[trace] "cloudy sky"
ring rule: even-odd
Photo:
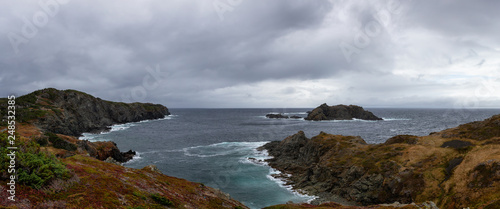
[[[76,89],[108,100],[150,102],[161,103],[169,107],[314,107],[325,102],[329,104],[355,104],[371,107],[500,107],[500,1],[430,1],[278,0],[129,0],[84,1],[80,0],[0,0],[0,96],[4,97],[10,94],[22,95],[41,88]]]

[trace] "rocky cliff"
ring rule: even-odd
[[[281,141],[277,141],[266,144],[260,149],[267,149],[270,155],[275,158],[268,160],[269,165],[291,176],[283,175],[293,187],[321,197],[326,200],[340,197],[361,205],[366,205],[398,202],[405,203],[433,201],[441,208],[498,208],[500,204],[500,141],[500,114],[484,121],[465,124],[455,128],[421,137],[408,135],[395,136],[383,144],[367,145],[361,137],[351,136],[332,135],[323,132],[313,138],[307,138],[304,133],[300,132]]]
[[[105,130],[111,125],[116,124],[141,121],[141,120],[162,118],[170,114],[167,108],[163,105],[146,103],[130,103],[112,102],[100,99],[85,93],[73,90],[60,90],[49,88],[34,92],[18,98],[17,101],[19,113],[18,116],[26,121],[33,120],[33,123],[43,130],[65,135],[78,136],[85,132],[91,132]]]
[[[376,116],[372,113],[363,109],[362,107],[354,105],[344,105],[328,106],[326,103],[319,106],[310,112],[309,113],[305,120],[312,120],[316,121],[325,120],[351,120],[355,118],[357,119],[370,120],[384,120]]]

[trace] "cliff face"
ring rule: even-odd
[[[141,120],[162,118],[170,114],[167,108],[161,105],[146,103],[123,103],[106,101],[92,96],[85,93],[72,90],[58,90],[49,88],[37,91],[19,98],[21,107],[17,109],[30,109],[30,112],[26,112],[25,115],[35,112],[39,113],[41,117],[36,117],[34,123],[42,129],[48,131],[56,133],[74,136],[79,136],[83,133],[103,130],[114,124],[132,122],[136,122]]]
[[[275,158],[268,160],[270,166],[290,175],[287,180],[295,187],[328,200],[334,197],[341,197],[349,201],[354,201],[362,205],[366,205],[399,202],[404,203],[434,201],[440,208],[485,207],[500,207],[500,135],[497,134],[500,129],[500,114],[484,121],[465,124],[458,127],[422,137],[406,135],[396,136],[388,140],[385,144],[367,145],[360,137],[334,135],[323,133],[309,139],[302,131],[281,141],[271,142],[260,148],[265,149]]]
[[[366,111],[360,106],[352,105],[347,106],[345,105],[329,106],[325,103],[312,110],[304,120],[312,120],[316,121],[325,120],[351,120],[354,118],[366,120],[384,120],[376,116],[372,112]]]

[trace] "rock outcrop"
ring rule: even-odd
[[[288,119],[289,117],[285,115],[279,114],[266,114],[266,118],[279,119]]]
[[[116,143],[108,141],[92,142],[85,140],[79,140],[77,143],[79,149],[89,154],[89,156],[93,157],[99,160],[105,161],[106,159],[111,158],[118,162],[122,163],[126,162],[130,160],[136,155],[135,151],[130,150],[126,152],[121,152],[117,147]]]
[[[285,115],[281,114],[268,114],[267,113],[266,118],[277,119],[301,119],[302,117],[294,115],[290,116]]]
[[[269,165],[283,173],[282,177],[286,180],[295,188],[327,200],[338,197],[343,198],[347,201],[353,201],[361,205],[390,204],[396,202],[406,204],[433,201],[441,208],[465,208],[471,206],[482,208],[494,208],[500,205],[500,151],[500,135],[494,130],[490,132],[483,132],[500,123],[500,114],[484,121],[466,124],[427,136],[420,136],[402,135],[393,137],[383,144],[367,144],[360,137],[352,136],[331,135],[323,132],[313,138],[308,138],[301,131],[281,141],[271,142],[258,149],[266,149],[273,158],[268,160]]]
[[[328,106],[326,103],[319,106],[313,110],[309,112],[309,113],[305,120],[312,120],[316,121],[327,120],[351,120],[355,118],[365,120],[384,120],[376,116],[372,113],[363,109],[362,107],[354,105],[344,105]]]
[[[111,102],[97,98],[85,93],[73,90],[59,90],[50,88],[41,90],[18,98],[20,107],[17,109],[29,109],[29,112],[22,112],[20,117],[31,119],[30,114],[37,112],[41,116],[33,118],[34,124],[38,126],[43,130],[65,135],[78,136],[85,132],[92,132],[106,130],[110,125],[124,123],[141,121],[142,120],[162,118],[170,114],[167,108],[163,105],[147,103],[131,103]]]

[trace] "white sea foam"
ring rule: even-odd
[[[280,178],[279,176],[291,177],[291,174],[283,174],[282,172],[271,167],[268,164],[265,160],[273,157],[268,154],[267,150],[260,151],[256,149],[269,142],[262,142],[263,144],[254,148],[253,150],[253,154],[251,157],[247,157],[243,160],[241,160],[238,162],[247,164],[249,163],[260,166],[264,166],[269,167],[269,173],[265,177],[272,181],[289,191],[295,195],[307,199],[308,204],[318,196],[312,196],[304,194],[301,190],[296,190],[290,185],[286,182],[284,178]],[[251,158],[256,159],[251,161]]]
[[[287,177],[291,177],[291,175],[289,174],[284,174],[281,172],[273,168],[270,168],[270,172],[269,173],[266,177],[270,180],[276,183],[281,187],[286,189],[295,195],[300,197],[303,198],[307,199],[308,204],[309,203],[315,199],[319,197],[317,196],[306,195],[304,191],[292,189],[294,188],[286,182],[284,178],[279,177],[277,177],[282,175]]]
[[[221,143],[212,144],[208,145],[196,146],[185,148],[184,147],[183,151],[186,156],[199,157],[203,157],[201,158],[220,156],[235,154],[241,153],[248,152],[267,143],[268,142],[223,142]]]
[[[289,114],[309,114],[306,112],[292,112],[290,113],[286,113]]]
[[[108,130],[100,132],[101,133],[83,133],[81,137],[79,137],[80,140],[99,141],[107,141],[107,139],[100,138],[100,136],[108,134],[112,132],[125,130],[137,125],[137,124],[150,122],[155,121],[164,120],[168,120],[172,119],[178,115],[167,115],[163,118],[156,119],[150,120],[144,120],[136,122],[133,122],[121,124],[116,124],[108,127]]]
[[[82,136],[79,137],[80,140],[89,140],[89,141],[93,140],[96,136],[98,134],[84,133],[83,132]]]
[[[266,149],[261,151],[257,150],[258,147],[263,146],[263,145],[268,142],[264,142],[264,144],[259,143],[254,149],[253,147],[251,154],[247,156],[240,158],[239,162],[245,164],[250,164],[262,166],[268,166],[268,164],[265,160],[272,158],[273,157],[270,157]]]
[[[309,113],[306,112],[270,112],[265,114],[279,114],[291,116],[292,115],[304,115]]]
[[[354,118],[351,120],[325,120],[317,121],[313,121],[311,122],[328,123],[344,123],[361,122],[367,122],[372,123],[380,121],[381,120],[366,120]]]
[[[400,118],[381,118],[385,121],[401,121],[410,120],[412,119]]]
[[[141,155],[141,153],[136,151],[136,155],[134,155],[132,159],[124,163],[124,165],[140,161],[143,159]]]
[[[131,122],[134,123],[144,123],[156,121],[167,120],[173,119],[174,118],[179,116],[177,115],[165,115],[165,117],[164,118],[152,119],[148,120],[144,120],[136,122]]]

